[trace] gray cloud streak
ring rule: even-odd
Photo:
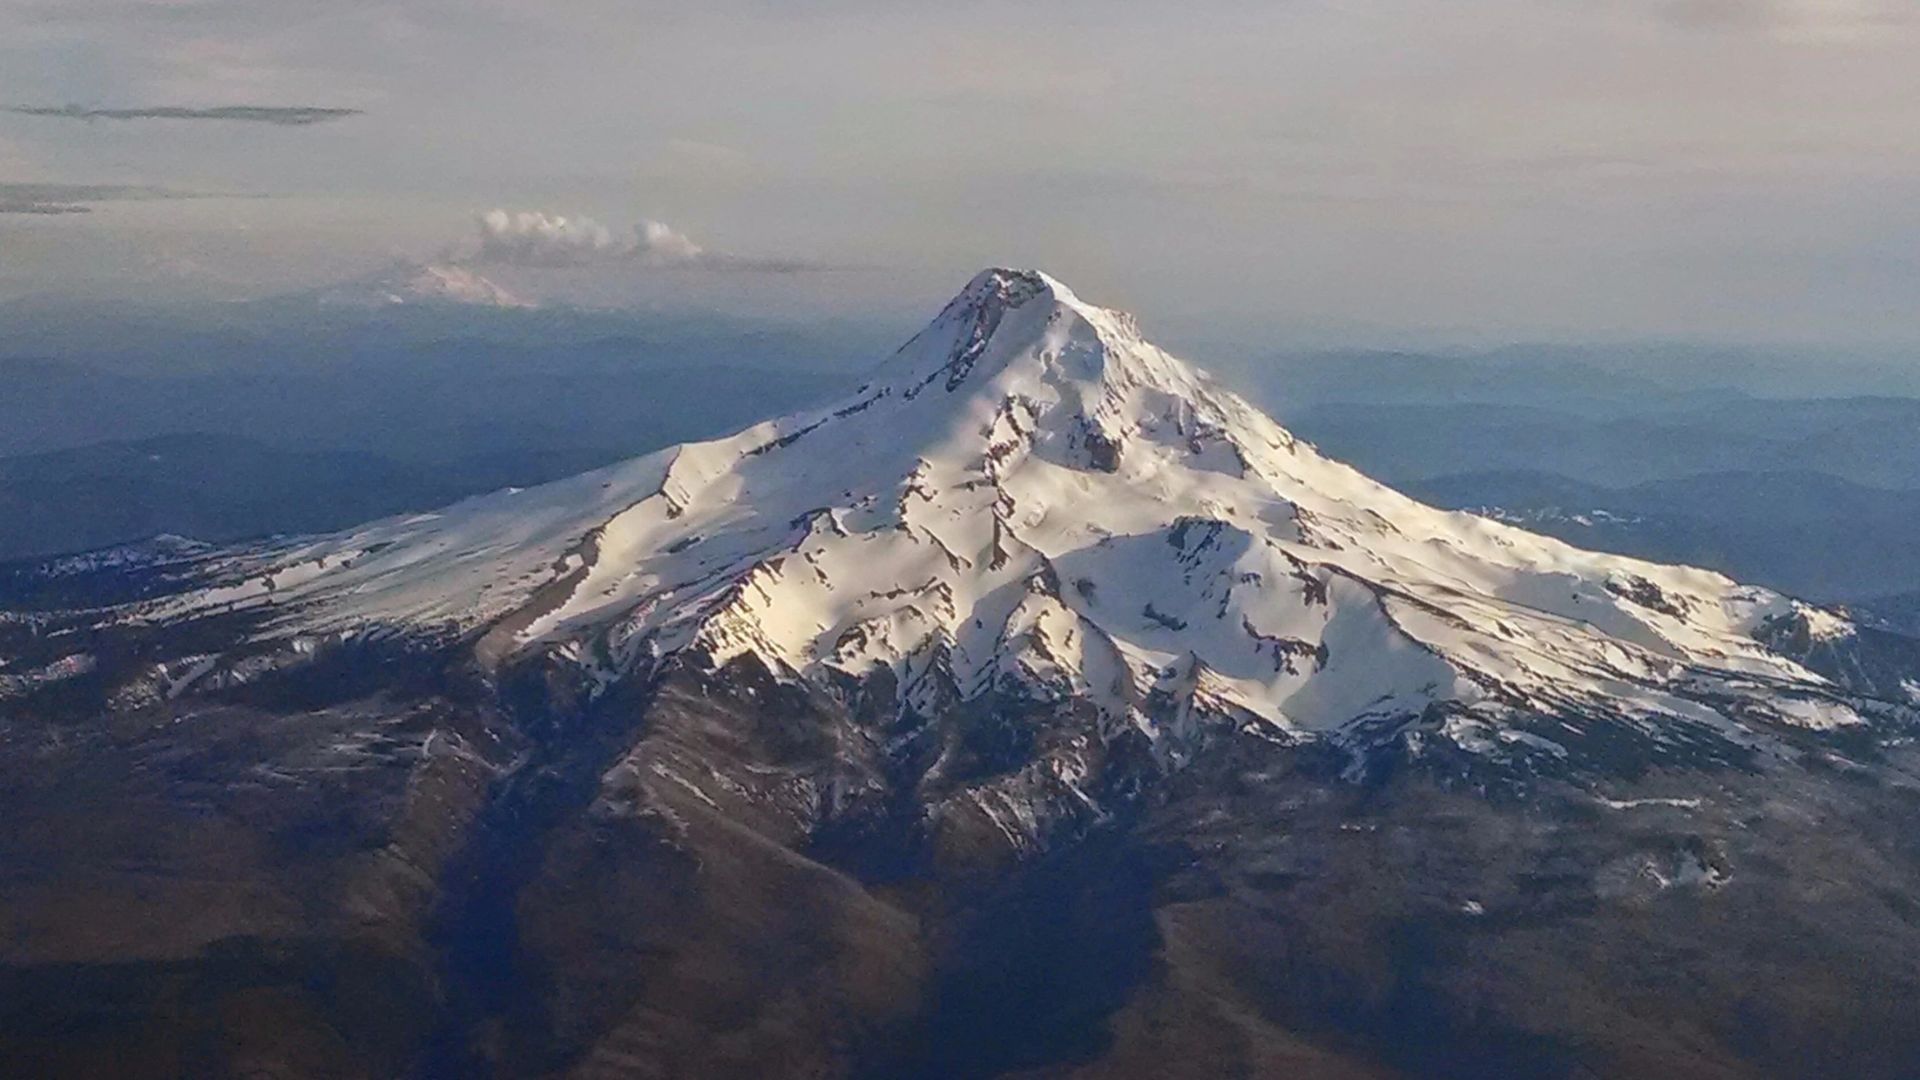
[[[1799,31],[1817,34],[1848,34],[1913,26],[1914,15],[1890,0],[1678,0],[1659,0],[1651,10],[1662,20],[1685,29],[1719,31]]]
[[[78,204],[45,202],[0,197],[0,214],[52,216],[77,215],[87,214],[92,212],[90,207]]]
[[[71,216],[91,213],[93,204],[112,202],[189,199],[219,197],[205,193],[180,191],[144,185],[13,182],[0,181],[0,214],[51,216]]]
[[[248,122],[290,127],[304,127],[363,115],[360,109],[307,106],[262,106],[244,105],[209,107],[155,106],[131,108],[91,108],[74,105],[62,106],[11,106],[7,111],[21,115],[89,121],[102,120],[132,121],[139,120],[174,120]]]

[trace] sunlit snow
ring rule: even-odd
[[[1138,720],[1149,696],[1179,698],[1187,714],[1238,717],[1302,736],[1454,702],[1477,717],[1460,732],[1491,752],[1560,752],[1554,743],[1499,730],[1505,711],[1577,712],[1734,727],[1704,700],[1738,699],[1781,720],[1824,727],[1856,720],[1819,677],[1760,646],[1752,635],[1765,619],[1795,612],[1789,600],[1706,571],[1589,552],[1482,517],[1427,508],[1322,455],[1199,371],[1141,339],[1130,317],[1089,304],[1038,272],[984,272],[860,391],[834,405],[531,489],[496,494],[235,560],[228,583],[127,613],[151,621],[240,608],[271,608],[268,634],[289,636],[399,626],[484,634],[487,656],[551,649],[601,680],[689,648],[715,664],[750,652],[791,678],[891,669],[906,705],[938,679],[958,695],[1084,696],[1109,714]],[[1801,687],[1784,707],[1764,686]]]

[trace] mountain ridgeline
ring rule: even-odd
[[[1920,642],[1719,574],[1582,550],[1490,519],[1420,504],[1325,456],[1201,372],[1142,339],[1133,321],[1034,271],[983,272],[865,384],[837,403],[571,477],[326,535],[217,547],[170,540],[16,568],[0,580],[0,796],[8,813],[0,1050],[38,1075],[1111,1077],[1218,1076],[1910,1076],[1920,1065],[1920,863],[1911,736],[1920,719]]]

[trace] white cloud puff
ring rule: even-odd
[[[648,219],[636,224],[630,236],[622,236],[589,217],[563,215],[539,211],[511,211],[496,208],[478,217],[479,247],[473,258],[477,262],[528,267],[569,267],[616,262],[652,267],[742,272],[797,272],[821,267],[802,261],[748,257],[709,250],[664,222]]]
[[[708,257],[708,253],[684,234],[659,221],[645,220],[635,227],[634,254],[647,260],[668,263],[698,261]]]
[[[590,218],[558,215],[535,211],[511,212],[496,208],[479,217],[480,246],[477,259],[484,262],[537,267],[575,266],[610,258],[624,257],[632,247],[614,236],[611,230]]]

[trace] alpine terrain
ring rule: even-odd
[[[567,479],[331,534],[216,548],[174,538],[0,572],[0,1055],[31,1076],[1124,1077],[1896,1077],[1920,1074],[1920,643],[1707,571],[1588,552],[1483,517],[1428,508],[1325,456],[1110,312],[1035,271],[983,272],[863,387],[839,403]],[[457,281],[433,292],[506,303]]]
[[[534,304],[467,267],[452,263],[417,263],[400,260],[373,273],[312,292],[306,298],[323,307],[358,308],[382,308],[409,305],[468,306],[505,309],[529,309]]]

